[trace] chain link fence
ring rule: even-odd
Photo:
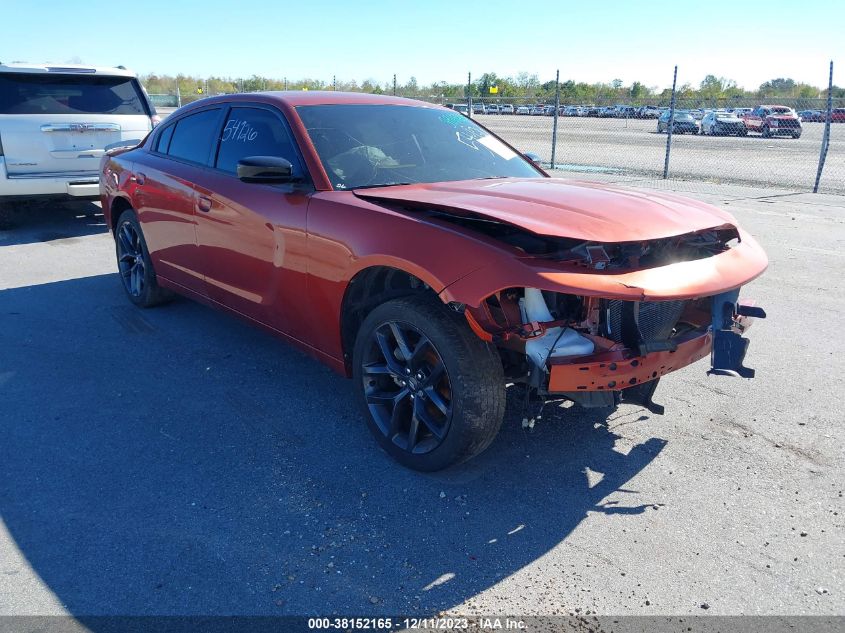
[[[825,138],[828,146],[818,190],[845,194],[845,100],[833,100],[829,125],[826,99],[780,99],[773,103],[738,103],[731,101],[703,104],[698,100],[677,99],[674,110],[658,100],[634,103],[560,104],[556,122],[553,104],[530,104],[509,100],[473,104],[473,118],[520,150],[537,154],[546,167],[574,174],[608,174],[624,179],[663,178],[712,181],[771,186],[785,189],[805,191],[814,189]],[[775,106],[761,111],[759,106]]]
[[[554,99],[508,98],[495,95],[459,97],[403,95],[401,88],[396,94],[448,106],[471,117],[523,152],[535,153],[546,167],[564,174],[586,177],[594,175],[621,180],[663,180],[732,183],[800,191],[820,191],[845,195],[845,98],[833,98],[833,66],[831,62],[826,98],[760,97],[741,96],[730,98],[687,98],[674,87],[665,97],[640,99],[596,98],[589,103],[561,100],[559,87]],[[155,103],[172,105],[176,95],[150,95]],[[179,105],[205,97],[208,93],[179,96]],[[466,93],[472,95],[472,85],[467,86]]]

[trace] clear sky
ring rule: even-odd
[[[489,71],[505,77],[525,70],[548,82],[559,67],[562,80],[639,82],[661,88],[671,85],[672,66],[679,64],[679,82],[697,85],[706,74],[728,77],[749,90],[774,77],[786,77],[820,86],[826,85],[829,59],[836,63],[834,82],[845,86],[845,0],[705,0],[694,2],[654,0],[505,1],[433,0],[402,1],[278,0],[221,1],[138,0],[131,2],[96,0],[0,0],[0,61],[69,62],[75,59],[94,65],[124,65],[142,73],[284,77],[299,78],[389,81],[395,72],[401,84],[413,75],[420,83],[465,81],[468,70],[476,76]]]

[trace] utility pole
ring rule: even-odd
[[[335,91],[337,90],[336,85],[336,75],[333,75],[333,91]]]

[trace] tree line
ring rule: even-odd
[[[463,100],[470,96],[476,99],[492,100],[501,99],[531,101],[549,101],[555,99],[555,80],[541,82],[537,74],[522,72],[513,77],[501,77],[494,73],[485,73],[465,83],[434,82],[430,84],[420,84],[413,75],[406,81],[394,84],[394,81],[380,82],[370,78],[362,81],[334,79],[330,81],[310,78],[272,78],[256,75],[246,78],[202,77],[180,74],[176,76],[149,74],[140,77],[148,93],[175,95],[178,91],[184,102],[201,96],[239,92],[254,92],[266,90],[330,90],[390,94],[438,101]],[[788,78],[776,78],[765,82],[753,91],[740,87],[731,79],[708,74],[698,85],[686,83],[677,88],[676,97],[685,100],[695,100],[703,102],[784,99],[823,99],[827,97],[827,90]],[[568,80],[560,82],[560,97],[562,103],[582,104],[619,102],[628,103],[667,101],[671,96],[671,89],[657,89],[636,80],[627,86],[619,78],[608,82],[585,83]],[[834,86],[833,97],[837,99],[845,98],[845,88]]]

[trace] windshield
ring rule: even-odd
[[[148,114],[139,86],[134,78],[121,76],[41,74],[1,73],[0,78],[0,114]]]
[[[417,183],[505,177],[540,177],[540,173],[509,147],[466,117],[453,111],[432,108],[397,105],[317,105],[297,107],[297,112],[335,189],[347,189]]]
[[[675,112],[674,117],[675,121],[685,121],[694,120],[691,114],[686,112]]]
[[[734,114],[730,113],[716,113],[714,118],[721,120],[727,120],[736,118]]]

